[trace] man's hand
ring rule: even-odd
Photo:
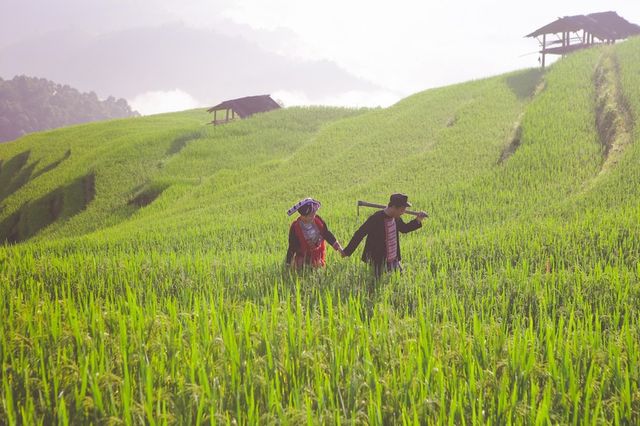
[[[416,217],[416,220],[419,222],[423,222],[421,221],[428,217],[427,213],[423,211],[420,211]]]

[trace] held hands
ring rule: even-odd
[[[348,256],[344,251],[343,247],[336,241],[336,242],[334,245],[334,249],[340,253],[342,257],[346,257]]]

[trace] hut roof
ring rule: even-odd
[[[229,100],[223,102],[207,110],[209,112],[231,109],[242,118],[250,116],[256,113],[269,111],[281,107],[268,95],[260,95],[258,96],[252,96]]]
[[[614,40],[623,39],[633,35],[640,34],[640,26],[630,23],[612,11],[583,15],[567,16],[560,18],[555,21],[540,28],[525,37],[537,37],[544,34],[552,34],[566,32],[575,32],[579,30],[585,30],[602,40]]]

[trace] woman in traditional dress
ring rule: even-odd
[[[295,204],[287,213],[290,216],[297,211],[300,215],[291,225],[289,235],[289,244],[286,259],[286,264],[292,267],[299,269],[305,266],[322,267],[326,266],[326,246],[325,241],[331,245],[334,249],[342,254],[342,247],[328,228],[327,225],[317,213],[321,205],[318,201],[312,198],[307,198]]]

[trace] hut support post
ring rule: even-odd
[[[541,63],[543,70],[545,67],[545,58],[546,52],[545,54],[546,48],[546,34],[543,34],[542,51],[542,63]]]
[[[227,109],[226,112],[225,118],[225,122],[228,122],[229,120],[229,109]]]
[[[217,110],[214,110],[213,124],[216,125],[217,118],[216,120],[217,113]]]

